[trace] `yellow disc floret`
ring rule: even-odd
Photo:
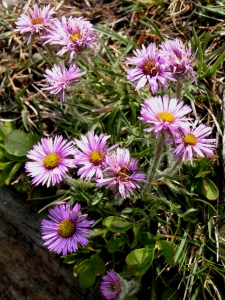
[[[53,169],[59,165],[61,160],[60,154],[59,156],[57,153],[51,153],[49,154],[44,158],[43,163],[43,164],[46,169]]]
[[[69,40],[73,42],[73,44],[74,42],[75,44],[77,39],[81,39],[82,37],[83,36],[79,33],[72,33],[74,34],[70,35]]]
[[[94,164],[94,165],[98,165],[103,161],[104,157],[104,156],[100,151],[96,150],[95,150],[90,154],[89,158],[90,162]]]
[[[155,62],[151,61],[147,61],[142,68],[145,75],[147,75],[156,76],[156,74],[158,73],[158,69],[159,68],[155,67]]]
[[[59,235],[65,238],[67,238],[73,235],[75,231],[75,224],[70,220],[64,220],[59,224],[58,231]]]
[[[158,114],[157,117],[159,120],[166,122],[173,123],[174,121],[174,115],[172,113],[168,112],[162,112]]]
[[[185,144],[194,145],[196,144],[198,140],[196,139],[198,138],[194,137],[196,136],[190,133],[189,133],[185,135],[186,136],[182,138]]]
[[[125,166],[122,166],[119,172],[118,171],[118,176],[119,176],[121,181],[126,181],[129,177],[131,174],[130,170]]]
[[[43,19],[38,17],[33,19],[31,20],[33,21],[31,21],[33,25],[43,24],[41,23],[43,23]]]

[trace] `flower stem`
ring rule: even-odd
[[[113,87],[117,87],[117,84],[107,76],[104,75],[95,68],[93,68],[93,71],[102,79],[110,85],[115,86]]]
[[[83,189],[88,188],[94,187],[95,185],[95,183],[84,181],[80,179],[76,180],[78,179],[73,179],[73,178],[67,175],[66,176],[64,179],[64,180],[68,185],[81,188]]]
[[[101,71],[100,73],[99,69],[98,71],[94,64],[90,59],[87,59],[85,60],[87,64],[91,67],[92,71],[102,79],[110,85],[115,86],[113,87],[117,87],[117,84],[107,76],[103,75]]]
[[[82,93],[83,93],[88,97],[89,101],[90,101],[96,106],[100,108],[103,108],[104,106],[100,101],[92,96],[87,90],[83,89],[81,89]]]
[[[149,173],[149,175],[147,179],[148,182],[144,188],[143,193],[143,199],[145,200],[148,194],[149,190],[150,187],[156,171],[157,169],[158,164],[159,164],[163,147],[164,141],[164,136],[163,134],[158,138],[155,150],[155,155],[153,159],[153,163]]]
[[[176,97],[177,99],[181,99],[181,95],[183,83],[181,78],[180,80],[177,81],[176,86]]]
[[[53,60],[54,63],[57,64],[58,64],[58,62],[54,53],[51,48],[49,44],[45,44],[45,48],[50,56]]]
[[[68,101],[67,102],[67,103],[69,107],[70,111],[78,120],[87,124],[92,122],[91,120],[86,117],[81,115],[77,110],[74,105],[71,104],[71,100],[70,100]]]
[[[176,172],[179,165],[181,164],[182,160],[182,155],[180,155],[176,161],[171,168],[170,168],[166,170],[165,170],[164,174],[167,175],[173,176]]]

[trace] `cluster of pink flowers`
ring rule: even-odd
[[[36,3],[34,5],[33,11],[30,7],[28,10],[28,14],[21,14],[16,23],[17,26],[15,30],[20,32],[21,34],[25,34],[29,33],[27,44],[29,44],[33,35],[37,32],[43,41],[43,45],[47,44],[52,45],[56,45],[59,49],[56,54],[60,56],[66,53],[69,53],[69,68],[67,69],[64,63],[57,65],[55,63],[52,69],[46,69],[46,73],[44,76],[49,86],[42,90],[47,90],[52,94],[60,95],[60,101],[61,107],[65,99],[65,92],[71,84],[79,81],[86,72],[82,72],[72,61],[75,55],[78,57],[81,53],[88,55],[97,47],[97,35],[92,25],[89,21],[82,17],[77,18],[72,16],[67,19],[63,16],[61,20],[53,17],[55,13],[54,8],[50,8],[50,5],[44,6],[41,10]]]
[[[164,42],[162,42],[158,49],[155,43],[150,43],[146,48],[143,44],[141,50],[137,49],[132,52],[136,55],[129,58],[127,58],[126,64],[135,66],[126,70],[128,80],[134,83],[136,91],[148,84],[153,95],[159,90],[160,86],[166,88],[168,87],[168,81],[174,82],[179,79],[184,78],[187,80],[194,81],[196,82],[196,77],[193,70],[193,63],[195,59],[195,55],[191,51],[191,46],[189,45],[186,47],[181,40],[178,39],[172,40],[169,39]]]
[[[144,175],[138,171],[138,160],[130,157],[130,153],[128,149],[124,148],[119,148],[117,144],[110,147],[107,146],[107,141],[110,137],[103,134],[95,135],[94,131],[90,131],[87,136],[81,136],[81,140],[75,139],[75,147],[61,136],[56,136],[54,140],[51,138],[43,138],[33,149],[28,152],[27,157],[32,160],[25,163],[25,168],[26,170],[32,178],[32,183],[36,185],[47,183],[47,186],[54,185],[61,182],[66,176],[67,171],[71,168],[79,167],[77,174],[81,179],[94,180],[97,182],[97,186],[101,186],[105,185],[112,190],[115,194],[119,194],[123,198],[130,197],[130,193],[133,189],[140,188],[139,182],[145,182],[145,175]],[[113,148],[117,148],[115,151],[111,152]]]
[[[182,156],[182,161],[188,158],[193,164],[193,156],[195,153],[201,157],[205,154],[209,157],[214,157],[214,152],[216,139],[207,139],[205,137],[211,134],[212,130],[211,128],[202,124],[197,127],[198,122],[190,123],[190,119],[185,116],[193,110],[187,105],[175,98],[169,99],[169,95],[165,95],[162,97],[158,96],[147,98],[141,106],[141,115],[139,119],[145,122],[148,127],[144,130],[147,132],[155,131],[157,139],[159,135],[163,135],[167,138],[168,136],[172,138],[176,147],[173,152],[176,159]]]
[[[50,5],[44,6],[41,10],[36,3],[34,5],[34,9],[28,8],[28,14],[21,14],[16,23],[17,27],[16,27],[15,31],[19,31],[22,34],[30,33],[27,44],[31,42],[31,37],[36,33],[40,34],[40,38],[44,40],[44,44],[48,43],[51,45],[57,45],[61,48],[57,53],[57,55],[62,55],[66,52],[70,52],[70,63],[74,55],[88,48],[93,49],[97,40],[97,36],[92,24],[89,21],[82,17],[77,18],[72,16],[67,19],[63,16],[61,20],[53,17],[52,15],[56,13],[53,8],[50,8]]]

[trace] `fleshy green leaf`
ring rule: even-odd
[[[162,251],[163,249],[163,252],[166,262],[171,265],[174,263],[175,251],[175,250],[172,246],[168,241],[160,240],[162,241],[157,241],[157,244]]]
[[[20,130],[13,130],[13,131],[9,133],[6,137],[4,142],[6,151],[11,155],[22,157],[20,156],[26,156],[28,151],[32,148],[33,144],[34,144],[32,138],[27,134]]]
[[[147,247],[139,249],[137,249],[128,254],[126,258],[127,267],[130,272],[135,276],[140,277],[144,275],[147,271],[151,265],[153,261],[154,257],[155,248],[155,244],[152,244]]]
[[[115,253],[117,250],[122,241],[120,240],[122,239],[113,239],[115,240],[110,240],[107,245],[107,249],[109,253]]]
[[[217,187],[216,186],[210,179],[206,178],[200,178],[197,183],[196,186],[196,191],[200,194],[204,195],[208,200],[214,200],[218,199],[219,195],[219,192]]]
[[[125,232],[130,229],[133,225],[131,222],[127,221],[120,217],[112,216],[110,216],[106,218],[102,221],[103,225],[107,227],[107,229],[113,232]]]
[[[5,126],[0,126],[0,140],[4,141],[3,140],[5,139],[6,135],[10,133],[13,129],[11,127]]]
[[[13,177],[23,164],[24,163],[16,163],[10,170],[9,174],[8,172],[8,177],[5,181],[5,184],[8,185],[9,185]]]

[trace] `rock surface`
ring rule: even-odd
[[[37,213],[40,208],[44,206],[43,204],[39,207],[36,203],[27,201],[18,194],[6,187],[0,187],[0,300],[81,300],[98,300],[102,298],[97,292],[91,293],[87,290],[82,288],[72,274],[72,266],[63,264],[59,256],[51,253],[45,248],[44,249],[40,233],[40,224],[42,219],[46,216],[46,212],[39,214]]]

